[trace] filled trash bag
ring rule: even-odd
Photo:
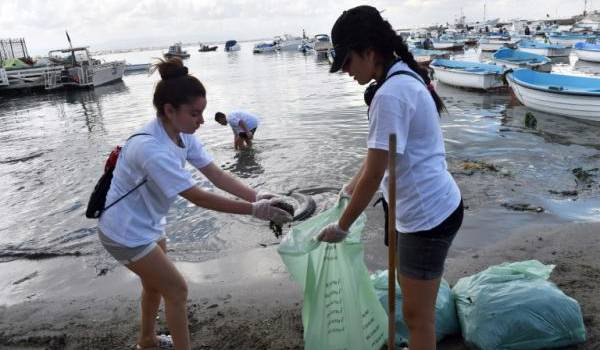
[[[547,281],[555,265],[545,265],[536,260],[530,260],[493,266],[477,274],[460,279],[453,288],[459,320],[464,340],[469,346],[481,349],[537,349],[561,347],[583,342],[586,338],[585,329],[579,303],[566,295],[552,283]]]
[[[333,349],[363,350],[374,349],[378,350],[387,340],[387,316],[376,295],[363,259],[363,245],[360,238],[366,219],[363,213],[350,228],[348,237],[340,243],[332,244],[317,241],[316,238],[322,228],[329,224],[338,220],[349,200],[341,199],[335,206],[292,228],[279,245],[278,251],[291,275],[300,285],[303,291],[304,301],[302,313],[305,348],[322,350]]]
[[[445,336],[455,334],[460,332],[459,323],[457,317],[453,293],[449,285],[445,279],[441,280],[435,307],[436,325],[436,338],[437,342],[441,341]],[[400,287],[396,281],[396,302],[395,315],[396,323],[395,328],[396,332],[395,339],[396,345],[399,346],[404,343],[408,343],[408,329],[403,317],[402,306],[403,301]],[[387,312],[388,305],[388,269],[382,271],[378,271],[371,275],[371,280],[380,301]]]

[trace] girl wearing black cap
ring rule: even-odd
[[[117,260],[140,277],[142,287],[140,335],[135,349],[153,349],[174,345],[175,349],[190,350],[190,344],[186,306],[187,298],[187,285],[182,275],[168,257],[165,232],[166,218],[170,205],[180,196],[201,207],[222,212],[252,215],[257,218],[281,223],[291,221],[291,215],[275,206],[278,199],[270,199],[273,195],[256,191],[241,182],[214,164],[211,157],[193,134],[204,122],[203,113],[207,103],[205,87],[198,79],[188,74],[188,70],[178,58],[158,63],[155,67],[162,76],[154,91],[153,102],[158,115],[127,142],[120,153],[106,201],[114,204],[104,211],[99,222],[99,238],[105,249]],[[218,188],[239,198],[233,199],[198,188],[190,172],[184,168],[187,161]],[[166,318],[172,338],[166,336],[156,337],[154,330],[156,317],[160,303],[164,297]]]
[[[323,241],[338,242],[344,239],[350,226],[369,203],[379,187],[383,191],[386,210],[388,173],[387,167],[389,133],[397,134],[396,191],[396,222],[392,223],[397,230],[398,275],[403,297],[403,316],[409,330],[409,348],[413,350],[436,349],[435,324],[435,303],[448,249],[462,223],[463,209],[459,188],[447,169],[444,144],[439,119],[443,104],[433,88],[426,70],[419,66],[403,41],[375,7],[359,6],[343,12],[332,28],[334,55],[331,73],[342,69],[362,85],[374,80],[365,93],[365,101],[369,106],[368,153],[361,168],[340,194],[351,197],[350,202],[339,221],[324,228],[318,237]]]

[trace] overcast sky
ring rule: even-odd
[[[335,20],[344,9],[366,3],[352,0],[300,0],[292,1],[270,0],[139,0],[135,1],[109,0],[0,0],[0,38],[25,37],[31,54],[43,54],[49,49],[67,47],[65,29],[67,29],[74,45],[87,45],[93,49],[120,48],[165,45],[175,41],[196,42],[223,41],[229,39],[243,40],[272,37],[279,34],[288,33],[298,35],[305,29],[308,34],[329,33]],[[583,12],[584,0],[379,0],[367,3],[385,11],[383,14],[395,28],[403,28],[454,22],[462,10],[468,21],[483,20],[485,2],[487,18],[511,19],[515,18],[534,19],[544,17],[548,14],[553,17],[568,17]],[[588,10],[600,7],[600,1],[588,1]]]

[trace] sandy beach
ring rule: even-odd
[[[0,298],[0,349],[130,349],[135,344],[138,328],[138,279],[122,266],[109,270],[91,267],[86,260],[94,257],[82,256],[37,260],[17,260],[2,264]],[[303,349],[301,313],[302,297],[298,286],[292,281],[276,251],[276,246],[256,248],[247,252],[198,263],[177,262],[189,285],[189,313],[191,336],[194,349]],[[600,223],[542,224],[515,231],[508,238],[479,249],[460,249],[462,242],[477,234],[487,235],[469,228],[477,218],[467,215],[463,237],[459,238],[447,262],[446,278],[452,286],[458,279],[502,262],[534,259],[557,266],[550,277],[566,294],[576,299],[581,305],[588,338],[578,349],[600,349],[600,300],[596,291],[600,288],[600,245],[597,236],[600,231]],[[370,269],[382,268],[385,261],[385,250],[372,225],[367,227],[365,237],[365,260]],[[458,335],[440,342],[439,349],[467,349]],[[379,222],[379,211],[369,210],[369,222]],[[162,310],[158,320],[158,330],[167,331]]]

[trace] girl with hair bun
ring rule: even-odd
[[[158,116],[130,138],[121,151],[113,176],[106,202],[115,204],[104,211],[99,222],[99,237],[102,244],[113,257],[141,278],[142,287],[141,302],[141,323],[137,349],[150,349],[165,345],[184,350],[190,349],[187,313],[187,285],[182,275],[168,257],[165,232],[166,218],[170,206],[179,195],[199,207],[227,213],[251,215],[257,218],[281,224],[292,220],[291,214],[276,207],[280,201],[267,192],[257,192],[214,164],[211,157],[193,134],[204,122],[203,113],[207,103],[205,87],[198,79],[190,75],[180,59],[175,58],[157,63],[153,68],[160,73],[161,79],[155,87],[153,102]],[[204,190],[196,186],[196,182],[184,167],[186,162],[190,163],[218,188],[238,198],[233,199]],[[155,335],[155,320],[162,297],[164,298],[166,319],[172,337]]]
[[[435,324],[435,304],[446,257],[450,246],[462,223],[463,207],[459,189],[447,168],[444,143],[439,120],[439,113],[444,110],[442,101],[431,84],[427,71],[419,66],[403,41],[375,7],[359,6],[343,12],[332,28],[334,59],[330,72],[342,70],[363,86],[375,79],[365,92],[365,101],[368,105],[369,129],[367,141],[367,156],[361,168],[348,184],[341,189],[340,196],[350,197],[350,202],[338,222],[325,227],[318,236],[321,241],[339,242],[347,236],[348,229],[371,200],[378,188],[382,189],[384,210],[389,196],[387,192],[388,177],[387,160],[389,151],[396,152],[396,222],[388,223],[395,226],[397,237],[398,272],[397,277],[402,292],[404,320],[409,329],[409,349],[414,350],[430,350],[436,348]],[[392,132],[397,136],[396,150],[389,150],[389,136]]]

